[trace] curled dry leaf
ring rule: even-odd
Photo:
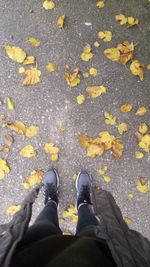
[[[120,111],[124,113],[130,112],[132,109],[132,105],[128,103],[123,104],[120,108]]]
[[[116,123],[117,118],[111,114],[107,112],[105,112],[104,115],[105,119],[105,123],[108,125],[115,125]]]
[[[135,114],[138,116],[142,116],[146,114],[148,110],[143,106],[139,107]]]
[[[117,160],[119,160],[123,153],[124,147],[124,145],[120,139],[115,139],[113,142],[112,146],[112,150],[114,158]]]
[[[120,51],[120,56],[119,61],[121,64],[125,64],[133,58],[134,52],[134,46],[133,42],[124,41],[124,42],[117,45],[117,49]]]
[[[25,189],[29,189],[29,188],[34,186],[35,185],[40,184],[42,181],[43,176],[43,172],[40,170],[33,170],[30,174],[26,180],[23,184]]]
[[[148,183],[144,177],[141,177],[136,183],[136,188],[139,192],[143,193],[147,193],[149,191],[148,184]]]
[[[12,136],[10,135],[5,135],[4,137],[4,141],[7,146],[11,146],[13,144],[14,140]]]
[[[65,19],[65,15],[61,16],[60,16],[57,21],[57,27],[61,29],[64,27]]]
[[[95,98],[102,95],[102,94],[106,93],[107,89],[106,87],[102,86],[88,86],[86,89],[87,93],[93,98]]]
[[[8,216],[12,216],[16,213],[21,210],[22,206],[21,208],[21,205],[13,205],[9,207],[8,207],[6,211],[6,213]]]
[[[6,54],[7,52],[8,57],[14,61],[19,63],[23,63],[24,59],[25,61],[26,56],[26,52],[22,49],[18,47],[12,46],[5,46]]]
[[[27,86],[32,85],[34,85],[40,82],[41,71],[40,71],[36,68],[34,67],[29,68],[31,69],[26,70],[24,75],[25,75],[23,82],[23,85]]]
[[[143,123],[139,125],[139,132],[143,135],[147,133],[148,129],[148,125],[145,123]]]
[[[144,65],[139,62],[138,60],[134,60],[131,64],[130,66],[130,70],[133,75],[138,76],[139,76],[140,80],[142,80],[143,82],[144,77],[144,73],[143,68],[144,70]]]
[[[80,85],[79,72],[79,68],[75,68],[73,71],[73,73],[67,72],[65,72],[64,77],[64,78],[69,86],[72,87],[76,87],[79,83]]]
[[[68,208],[63,212],[62,217],[65,219],[71,219],[72,222],[76,224],[78,220],[77,211],[74,205],[72,204],[70,204]]]
[[[19,134],[24,135],[27,137],[31,138],[37,135],[39,129],[40,128],[34,125],[30,125],[29,127],[26,127],[24,123],[21,121],[15,121],[11,123],[8,123],[6,127],[7,127],[15,132]]]
[[[104,42],[110,42],[112,38],[112,32],[108,31],[102,31],[98,33],[98,36],[101,40],[102,38]]]
[[[54,8],[55,8],[55,3],[51,0],[45,0],[43,3],[43,8],[47,9],[45,10],[50,10]]]
[[[32,145],[28,145],[24,147],[20,150],[20,153],[19,151],[20,156],[27,158],[35,157],[37,154],[36,150],[34,149]]]
[[[10,150],[10,148],[6,146],[1,146],[0,148],[0,152],[4,153],[8,153]]]
[[[1,158],[0,159],[0,180],[2,180],[6,174],[8,174],[10,171],[10,169],[7,163],[7,161]]]
[[[82,60],[87,62],[88,61],[91,59],[92,59],[93,55],[91,46],[90,45],[86,45],[83,50],[83,54],[82,52],[81,57]]]

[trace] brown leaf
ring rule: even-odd
[[[5,135],[4,137],[4,141],[7,146],[11,146],[13,144],[14,140],[12,136],[10,135]]]
[[[11,150],[6,146],[1,146],[0,148],[0,152],[5,153],[7,153]]]
[[[112,150],[114,158],[117,160],[119,160],[123,153],[124,145],[120,139],[115,139],[113,142],[112,146]]]
[[[6,116],[4,114],[0,114],[0,121],[2,121],[6,119]]]

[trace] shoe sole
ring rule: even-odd
[[[80,174],[83,173],[81,172],[83,171],[79,172],[76,179],[75,186],[77,191],[77,195],[78,195],[78,191],[77,187],[79,186],[77,186]],[[92,177],[88,174],[90,178],[91,186],[92,188]]]

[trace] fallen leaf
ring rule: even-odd
[[[55,72],[57,69],[57,65],[55,63],[49,62],[47,66],[46,65],[46,70],[50,72]]]
[[[145,152],[149,152],[150,150],[150,134],[146,134],[143,136],[142,137],[138,145],[139,145],[139,147],[143,149]]]
[[[89,77],[89,73],[87,72],[83,72],[82,74],[83,78],[88,78]]]
[[[127,22],[130,26],[134,26],[139,24],[139,20],[137,18],[131,17],[127,17]]]
[[[0,121],[2,121],[6,119],[6,116],[4,114],[0,114]]]
[[[112,147],[113,142],[115,139],[116,138],[112,135],[110,135],[108,131],[103,131],[99,133],[100,141],[100,142],[105,144],[105,150],[111,149]]]
[[[97,41],[96,42],[95,40],[94,45],[97,49],[100,45],[101,44]]]
[[[8,207],[6,211],[6,213],[8,216],[12,216],[16,213],[21,210],[22,206],[21,208],[21,205],[13,205],[9,207]]]
[[[128,41],[124,41],[124,42],[117,45],[117,49],[119,50],[120,54],[119,62],[122,64],[125,64],[133,58],[134,52],[134,46],[133,42],[129,43]]]
[[[5,135],[4,137],[4,141],[7,146],[11,146],[13,144],[14,140],[12,136],[10,135]]]
[[[37,135],[38,131],[39,131],[39,127],[34,125],[30,125],[30,126],[26,128],[26,134],[25,132],[26,137],[31,138]]]
[[[105,173],[108,169],[107,165],[106,167],[105,165],[103,168],[98,170],[98,173],[101,175],[105,174]]]
[[[120,111],[124,113],[130,112],[132,109],[132,105],[128,103],[123,104],[120,108]]]
[[[127,17],[126,19],[125,15],[121,14],[119,14],[115,16],[116,21],[119,21],[120,25],[125,25],[127,22]]]
[[[79,72],[79,68],[75,68],[73,71],[73,73],[67,72],[65,72],[64,77],[64,78],[69,86],[72,88],[72,87],[76,87],[79,83],[80,85]]]
[[[94,158],[98,156],[100,156],[104,153],[105,149],[105,145],[102,143],[100,144],[89,144],[89,146],[87,148],[87,156]]]
[[[91,76],[96,77],[97,76],[97,72],[98,72],[96,68],[93,67],[89,69],[89,72]]]
[[[0,152],[3,153],[8,153],[10,150],[10,148],[6,146],[1,146],[0,148]]]
[[[103,178],[106,183],[110,183],[111,181],[111,180],[110,176],[104,175]]]
[[[148,129],[148,125],[145,123],[143,123],[139,125],[139,132],[143,135],[147,133]]]
[[[37,154],[36,150],[34,149],[32,145],[28,145],[24,147],[20,150],[20,153],[19,151],[20,156],[27,158],[35,157]]]
[[[102,86],[88,86],[86,89],[87,93],[93,98],[95,98],[102,95],[102,94],[106,93],[107,90],[106,87]]]
[[[58,159],[58,154],[56,153],[57,154],[53,154],[50,156],[50,160],[53,161],[57,161]]]
[[[70,204],[68,208],[63,212],[62,216],[64,219],[68,218],[66,219],[71,219],[72,222],[76,224],[78,220],[77,211],[74,205],[72,204]]]
[[[7,161],[1,158],[0,159],[0,180],[2,180],[6,174],[8,174],[10,171],[10,169],[7,163]]]
[[[136,183],[136,188],[139,192],[143,193],[147,193],[149,191],[148,184],[148,183],[144,177],[141,177]]]
[[[93,55],[91,46],[90,45],[86,45],[83,50],[83,54],[82,52],[81,57],[82,60],[87,62],[88,61],[91,59],[92,59]]]
[[[23,85],[27,86],[32,85],[34,85],[40,82],[41,70],[40,72],[37,68],[31,67],[31,68],[25,71],[25,76],[23,81]]]
[[[59,128],[60,131],[62,132],[66,131],[66,127],[63,123]]]
[[[105,122],[107,125],[115,125],[116,124],[116,120],[117,118],[111,114],[107,112],[104,112]]]
[[[104,7],[105,5],[104,1],[100,0],[102,1],[98,1],[96,4],[96,8],[97,7],[100,9]]]
[[[120,139],[115,139],[112,144],[112,149],[113,155],[116,160],[119,160],[123,153],[124,147],[124,145]]]
[[[148,69],[146,70],[150,70],[150,64],[148,64],[146,68]]]
[[[12,102],[11,98],[7,97],[7,108],[10,110],[14,110],[15,109],[15,105],[13,101]]]
[[[54,143],[46,143],[44,146],[44,151],[49,154],[57,154],[59,152],[59,148],[54,145]]]
[[[60,16],[57,21],[57,27],[61,29],[64,27],[65,18],[64,14],[63,16]]]
[[[33,56],[27,56],[23,62],[23,66],[24,65],[34,64],[35,62],[35,57]]]
[[[21,74],[25,72],[25,71],[24,67],[19,67],[18,71],[20,75]]]
[[[125,221],[127,225],[131,225],[132,224],[132,220],[128,217],[124,217],[124,221]]]
[[[131,199],[135,196],[133,194],[128,194],[128,199]]]
[[[47,9],[45,10],[50,10],[54,8],[55,8],[55,3],[51,0],[45,0],[43,3],[43,8]]]
[[[12,46],[5,46],[5,49],[8,56],[10,58],[14,61],[19,62],[17,63],[22,63],[26,57],[26,52],[22,49],[18,47]]]
[[[80,105],[84,103],[85,102],[85,98],[84,95],[78,95],[76,99],[78,104]]]
[[[112,61],[118,61],[120,58],[120,51],[116,48],[107,48],[109,49],[105,49],[104,52],[105,56]]]
[[[100,31],[102,32],[98,32],[98,37],[102,39],[103,39],[104,42],[110,42],[112,38],[112,32],[108,31]]]
[[[27,178],[25,182],[24,181],[23,185],[25,189],[29,189],[30,187],[34,187],[33,186],[41,183],[43,178],[43,172],[39,170],[33,170]]]
[[[135,157],[136,159],[140,159],[144,157],[144,154],[142,152],[138,151],[135,152]]]
[[[30,42],[33,46],[38,47],[39,47],[41,43],[39,43],[41,42],[33,37],[29,37],[29,40],[28,38],[29,44]]]
[[[138,109],[135,114],[138,116],[142,116],[146,114],[147,113],[147,109],[143,106],[142,106],[139,108]]]
[[[144,65],[139,62],[138,60],[134,60],[131,64],[130,66],[130,70],[133,75],[138,76],[139,76],[140,80],[142,80],[143,82],[144,76],[144,70],[143,72]]]
[[[17,133],[22,134],[20,135],[25,135],[26,131],[26,128],[23,122],[21,121],[15,121],[11,123],[9,123],[8,122],[7,127],[12,130],[16,132]]]
[[[118,131],[122,136],[123,133],[128,131],[128,124],[126,123],[120,123],[118,126]]]
[[[72,180],[75,181],[76,181],[77,178],[77,174],[75,172],[72,176]]]

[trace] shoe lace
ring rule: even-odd
[[[48,199],[57,199],[57,192],[55,187],[53,183],[48,183],[45,189],[45,197]]]

